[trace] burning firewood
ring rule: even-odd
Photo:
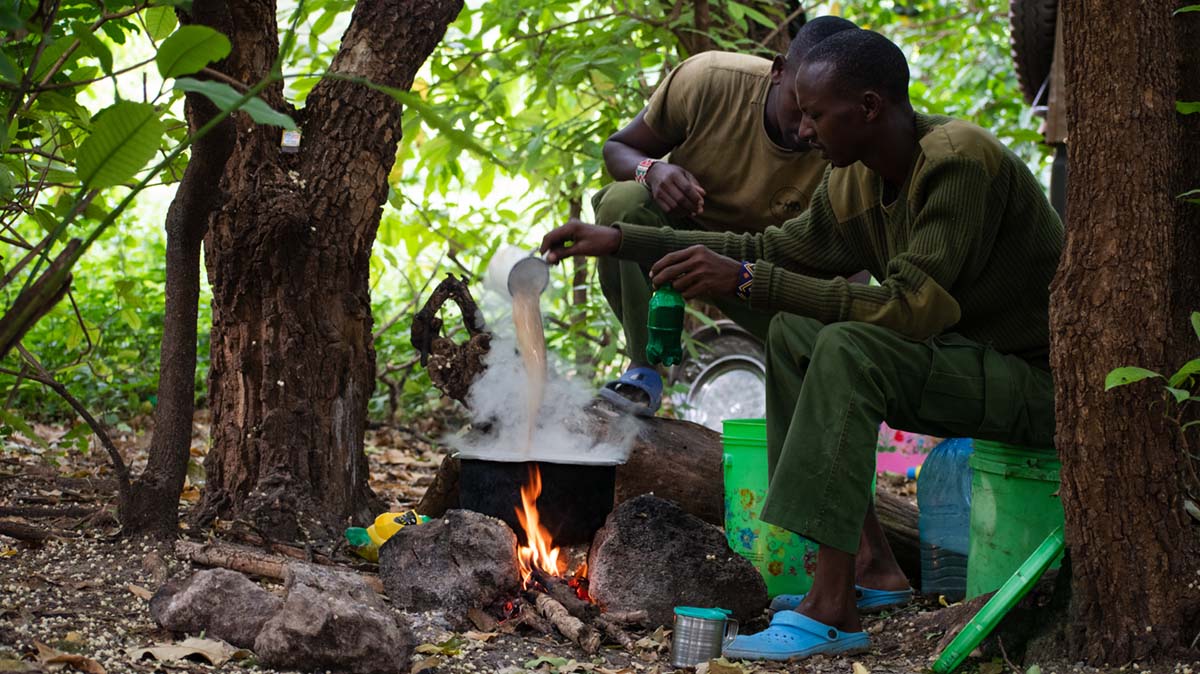
[[[543,590],[567,609],[570,614],[583,621],[592,621],[600,615],[599,608],[592,604],[579,598],[576,594],[575,590],[568,585],[566,580],[550,575],[538,567],[532,567],[532,577]]]
[[[579,619],[571,615],[563,605],[544,592],[533,591],[526,594],[534,603],[540,614],[552,623],[557,630],[582,649],[586,654],[594,654],[599,650],[601,639],[600,633]]]

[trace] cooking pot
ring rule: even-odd
[[[525,535],[517,516],[517,510],[522,508],[520,489],[529,483],[533,469],[540,469],[542,489],[536,503],[541,523],[548,531],[555,545],[590,543],[594,534],[604,523],[613,506],[616,462],[572,463],[559,463],[543,461],[498,461],[459,454],[460,463],[459,494],[460,507],[498,518],[509,524],[522,544],[526,543]]]

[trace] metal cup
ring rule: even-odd
[[[549,282],[549,264],[540,257],[530,256],[522,259],[515,263],[507,277],[507,287],[510,294],[515,296],[523,291],[539,295],[545,290]]]
[[[723,648],[729,644],[738,634],[738,623],[735,619],[728,617],[729,611],[722,609],[692,609],[688,607],[679,607],[675,610],[671,650],[671,665],[675,667],[692,667],[721,656]]]

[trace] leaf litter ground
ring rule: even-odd
[[[36,426],[48,447],[13,436],[0,457],[0,520],[23,523],[54,535],[39,545],[0,535],[0,671],[167,672],[273,672],[259,665],[252,654],[199,635],[178,635],[161,630],[150,617],[148,598],[169,576],[188,571],[189,564],[175,559],[167,543],[119,538],[115,516],[115,484],[102,452],[81,453],[57,447],[66,428]],[[590,657],[564,639],[519,632],[469,630],[454,633],[436,614],[409,615],[419,643],[410,673],[517,674],[521,672],[619,674],[660,674],[695,671],[701,674],[753,674],[761,672],[850,672],[857,674],[929,671],[939,643],[957,619],[934,600],[923,599],[899,611],[866,618],[865,625],[873,641],[870,652],[846,657],[820,656],[792,664],[737,663],[715,660],[694,670],[677,670],[669,664],[670,630],[665,628],[636,631],[634,652],[609,647]],[[437,415],[407,427],[387,426],[368,431],[366,442],[374,490],[397,511],[416,504],[432,479],[441,458],[435,438],[442,432]],[[208,423],[202,412],[195,420],[189,481],[181,495],[181,513],[185,513],[198,498],[203,482],[202,460],[207,451]],[[144,466],[149,435],[146,419],[133,419],[116,438],[124,456],[137,472]],[[1200,667],[1176,663],[1103,670],[1060,662],[1046,663],[1027,671],[1051,674],[1114,671],[1200,673]],[[1001,659],[971,658],[961,671],[982,674],[1027,673]],[[12,516],[10,511],[33,508],[52,509],[58,516]],[[880,484],[911,497],[911,485],[885,480]],[[280,583],[260,579],[267,590],[282,594]],[[756,631],[765,625],[765,618],[743,630]],[[196,536],[181,527],[181,536]]]

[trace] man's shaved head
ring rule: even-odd
[[[799,30],[790,43],[786,57],[786,61],[794,67],[814,46],[834,34],[844,31],[859,29],[856,24],[843,18],[834,16],[821,16],[807,21]]]
[[[892,42],[878,33],[867,30],[839,31],[817,43],[802,57],[800,65],[805,67],[822,66],[830,68],[830,80],[844,93],[854,96],[868,89],[894,102],[908,102],[909,69],[903,52]]]

